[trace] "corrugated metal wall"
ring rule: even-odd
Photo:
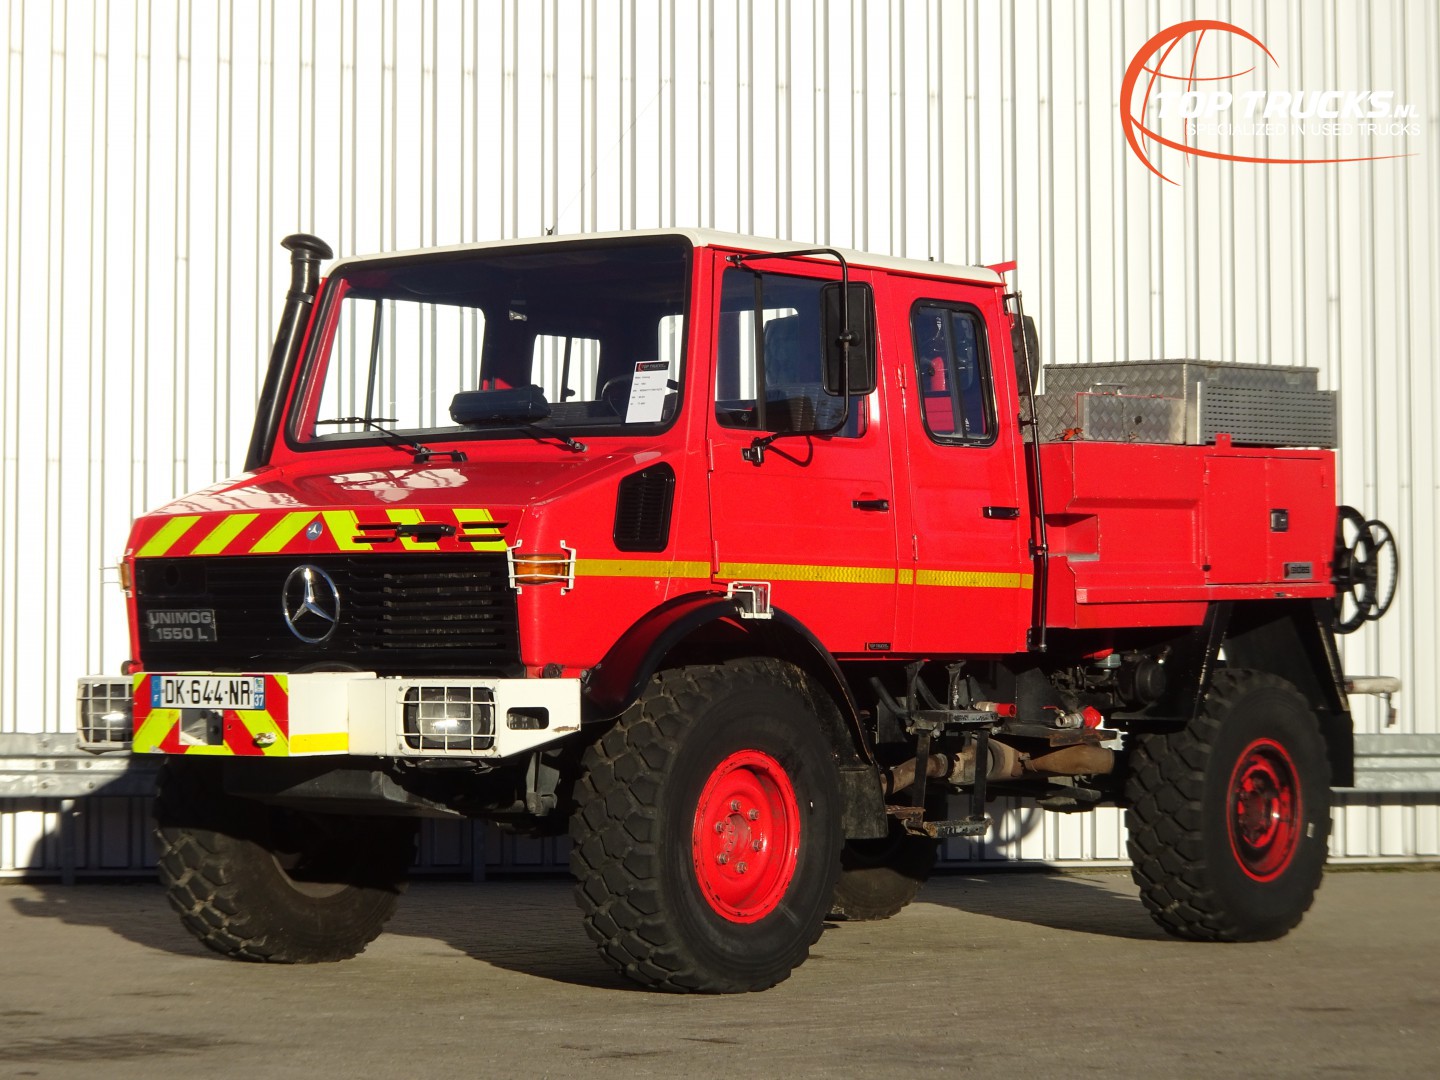
[[[3,28],[3,379],[0,394],[0,732],[68,729],[75,676],[115,669],[127,651],[113,565],[132,515],[238,469],[286,274],[277,239],[297,229],[319,233],[344,254],[501,237],[646,226],[701,225],[964,263],[1020,259],[1019,279],[1051,360],[1189,357],[1315,364],[1342,399],[1341,497],[1393,524],[1407,563],[1395,613],[1344,642],[1349,669],[1404,677],[1397,732],[1438,731],[1440,614],[1433,538],[1440,532],[1440,128],[1440,13],[1429,0],[1151,3],[927,0],[566,0],[254,2],[134,0],[5,0]],[[1121,74],[1133,53],[1157,30],[1189,17],[1226,18],[1257,34],[1278,60],[1265,74],[1271,87],[1389,88],[1419,110],[1409,158],[1363,164],[1272,167],[1160,159],[1178,186],[1157,181],[1124,146],[1118,107]],[[1358,800],[1338,811],[1337,855],[1440,853],[1440,811],[1432,800]],[[1006,819],[1017,839],[987,853],[1051,859],[1116,858],[1123,849],[1117,815],[1031,822],[1021,810]],[[54,865],[54,807],[0,806],[0,872]],[[86,814],[85,865],[119,868],[146,859],[141,814],[128,804]],[[1324,139],[1325,157],[1385,152],[1357,135]],[[1286,141],[1234,137],[1233,153],[1286,154]],[[1378,704],[1359,700],[1360,728],[1380,731]]]

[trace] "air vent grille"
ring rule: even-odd
[[[676,475],[668,463],[659,463],[624,478],[620,481],[616,507],[613,537],[617,550],[656,552],[664,550],[668,545]]]

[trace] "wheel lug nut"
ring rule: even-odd
[[[723,822],[716,821],[714,829],[717,834],[723,834],[725,831],[725,826]]]
[[[757,852],[762,851],[763,844],[761,840],[757,839],[752,842],[752,849]]]
[[[736,872],[740,874],[746,873],[747,869],[747,864],[744,862],[739,862],[736,867]]]
[[[760,815],[758,809],[752,809],[747,813],[748,820],[753,821],[757,820]]]
[[[730,804],[730,808],[733,812],[737,812],[741,809],[741,805],[739,800],[732,800]]]
[[[729,860],[728,855],[724,853],[717,854],[716,860],[718,864],[723,865],[727,864]]]

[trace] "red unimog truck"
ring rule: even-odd
[[[1018,793],[1053,811],[1125,805],[1136,881],[1155,920],[1178,937],[1230,941],[1282,936],[1309,908],[1326,856],[1331,785],[1350,780],[1353,729],[1333,633],[1380,615],[1393,593],[1394,545],[1383,527],[1335,504],[1334,402],[1306,369],[1179,362],[1055,367],[1037,398],[1035,336],[999,272],[685,230],[483,244],[338,262],[321,282],[322,240],[291,236],[292,282],[243,473],[140,518],[122,560],[133,650],[121,677],[83,680],[78,719],[82,746],[164,755],[157,802],[161,876],[186,926],[209,947],[236,958],[282,962],[332,961],[361,951],[392,914],[412,861],[417,818],[459,815],[569,838],[583,923],[610,965],[653,989],[723,992],[768,988],[802,962],[827,917],[887,918],[913,898],[945,837],[982,835],[988,799]]]

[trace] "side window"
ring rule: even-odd
[[[938,441],[988,445],[996,436],[989,356],[981,314],[973,308],[937,303],[920,302],[912,310],[912,332],[922,417],[927,433]]]
[[[763,292],[761,337],[764,355],[765,429],[780,432],[825,429],[839,422],[844,404],[841,398],[824,390],[824,351],[820,325],[822,280],[765,273],[762,279]],[[717,337],[716,420],[722,427],[755,428],[759,426],[756,387],[755,271],[730,267],[724,272],[719,329]],[[838,437],[856,437],[865,431],[866,411],[863,396],[852,394],[845,424]]]

